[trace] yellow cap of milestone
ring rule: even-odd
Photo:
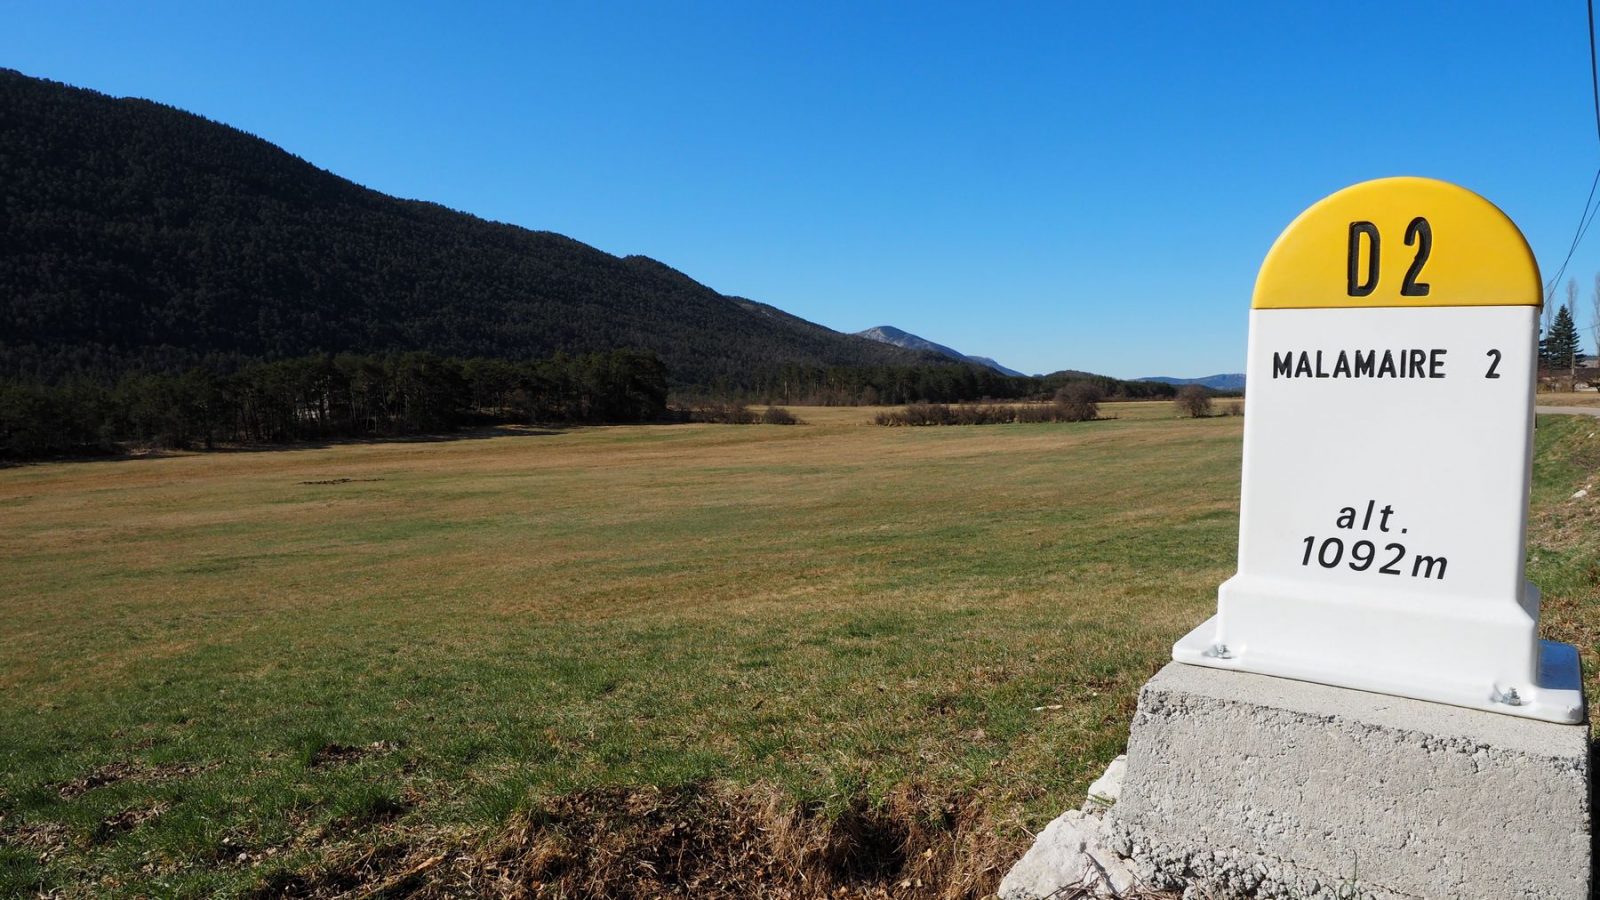
[[[1520,230],[1498,207],[1471,191],[1443,181],[1417,177],[1391,177],[1360,183],[1324,198],[1299,215],[1277,239],[1260,268],[1251,306],[1264,309],[1352,307],[1541,306],[1542,288],[1537,262]]]

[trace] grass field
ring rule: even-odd
[[[551,896],[632,883],[642,895],[667,859],[630,871],[630,837],[708,853],[761,844],[815,854],[823,873],[863,895],[981,897],[1033,830],[1070,805],[1124,743],[1137,688],[1167,659],[1171,641],[1213,612],[1216,585],[1234,571],[1241,418],[1173,419],[1170,404],[1107,405],[1112,422],[941,428],[875,428],[868,409],[799,409],[806,426],[654,426],[21,467],[0,471],[0,893],[171,895],[498,891],[547,882]],[[1545,588],[1549,635],[1583,644],[1590,695],[1600,618],[1600,504],[1568,498],[1600,472],[1600,442],[1592,420],[1541,418],[1530,575]]]

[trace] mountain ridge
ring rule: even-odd
[[[1246,373],[1221,373],[1197,378],[1179,378],[1167,376],[1153,376],[1133,379],[1138,381],[1162,383],[1181,386],[1195,384],[1221,391],[1244,391],[1246,382]]]

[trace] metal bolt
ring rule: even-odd
[[[1523,703],[1515,686],[1505,690],[1498,699],[1501,703],[1512,706],[1519,706]]]
[[[1227,660],[1233,658],[1233,654],[1225,644],[1219,643],[1211,646],[1205,654],[1215,658]]]

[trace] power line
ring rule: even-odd
[[[1545,297],[1547,305],[1552,298],[1554,289],[1560,282],[1575,252],[1600,209],[1600,204],[1595,203],[1596,189],[1600,184],[1600,167],[1596,173],[1568,251],[1555,276],[1545,283]],[[1588,35],[1591,67],[1591,83],[1597,139],[1600,140],[1600,65],[1597,61],[1594,19],[1594,0],[1587,0]]]
[[[1597,138],[1600,138],[1600,71],[1597,71],[1595,40],[1594,9],[1593,0],[1587,0],[1588,28],[1591,62],[1591,80],[1597,131]]]
[[[1600,205],[1594,204],[1597,187],[1600,187],[1600,168],[1597,168],[1590,190],[1568,251],[1556,274],[1545,283],[1545,295],[1547,303],[1553,295],[1554,289],[1560,282],[1572,257],[1593,220],[1596,212],[1600,210]]]

